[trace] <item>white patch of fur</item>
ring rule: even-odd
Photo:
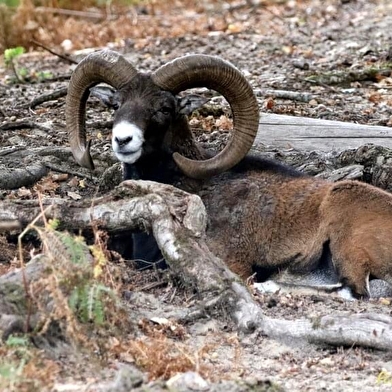
[[[255,289],[262,293],[274,293],[278,292],[281,288],[277,283],[271,280],[270,281],[266,281],[262,283],[254,283],[254,285],[253,285]]]
[[[369,294],[369,296],[371,292],[370,289],[370,273],[368,273],[366,279],[366,283],[367,291]]]
[[[122,121],[113,127],[112,136],[112,147],[114,152],[116,156],[120,161],[125,163],[132,164],[138,160],[142,154],[142,150],[144,141],[143,131],[137,126],[127,121]],[[132,138],[132,140],[125,144],[121,145],[117,142],[128,138]]]
[[[347,287],[345,287],[338,291],[338,296],[348,301],[356,301],[355,297],[353,297],[351,290]]]

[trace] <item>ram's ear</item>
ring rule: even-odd
[[[194,94],[190,94],[178,99],[179,100],[179,113],[186,115],[187,115],[191,114],[194,110],[198,109],[204,105],[205,103],[209,101],[209,99],[199,95]]]
[[[90,89],[90,96],[92,96],[97,98],[106,106],[110,108],[117,109],[118,109],[119,105],[119,101],[118,96],[115,89],[111,87],[107,86],[96,86],[91,88]]]

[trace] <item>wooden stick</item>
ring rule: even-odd
[[[79,63],[75,60],[74,60],[67,56],[61,54],[53,50],[41,43],[33,39],[29,41],[30,42],[44,49],[50,53],[62,59],[67,62],[68,62],[72,64],[77,64]]]

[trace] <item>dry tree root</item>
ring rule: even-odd
[[[291,321],[274,319],[263,316],[261,307],[257,304],[248,290],[235,274],[228,269],[223,262],[212,254],[207,245],[205,232],[207,215],[200,198],[170,186],[147,181],[126,181],[106,196],[90,201],[84,201],[79,203],[56,200],[44,200],[44,206],[47,217],[60,219],[62,229],[73,230],[91,230],[91,218],[103,228],[111,233],[143,227],[152,231],[170,267],[184,283],[195,288],[205,304],[204,311],[210,313],[229,314],[240,331],[248,333],[257,330],[262,334],[278,339],[290,339],[305,340],[312,343],[350,346],[355,345],[387,350],[392,349],[392,317],[371,314],[351,315],[328,315],[313,319],[303,319]],[[32,201],[0,202],[0,221],[18,223],[24,228],[40,211],[40,207]],[[0,314],[10,314],[3,309],[8,300],[5,294],[0,305]],[[0,287],[8,283],[9,275],[0,277]],[[25,274],[29,277],[31,267],[27,265]]]
[[[15,189],[20,187],[33,185],[48,173],[48,169],[43,163],[39,162],[31,162],[30,164],[26,164],[24,167],[15,169],[10,169],[4,165],[0,164],[0,189]]]
[[[95,159],[99,162],[96,172],[92,173],[88,170],[81,167],[71,161],[72,154],[69,147],[44,147],[28,148],[21,145],[16,147],[7,147],[0,149],[0,189],[16,189],[25,186],[32,186],[44,176],[47,175],[49,170],[65,173],[83,178],[88,178],[98,184],[107,185],[106,182],[112,183],[118,177],[118,181],[113,185],[109,187],[111,189],[120,182],[121,175],[113,177],[113,173],[108,176],[104,176],[104,171],[113,168],[112,173],[116,169],[112,166],[116,162],[109,152],[108,153],[94,154]],[[104,127],[105,123],[100,124]]]
[[[12,130],[25,129],[39,129],[45,131],[50,131],[50,128],[47,127],[38,123],[26,120],[21,120],[23,121],[11,122],[6,122],[0,125],[0,131]]]
[[[30,102],[22,105],[17,106],[17,109],[21,109],[26,108],[34,109],[37,106],[49,101],[58,99],[66,96],[67,94],[67,87],[65,87],[56,90],[52,92],[43,94],[34,99]]]

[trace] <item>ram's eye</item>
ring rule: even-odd
[[[164,108],[160,109],[160,112],[165,115],[167,116],[171,114],[171,109],[167,107],[162,107]]]
[[[121,105],[117,102],[115,102],[112,104],[112,108],[115,110],[118,110],[120,106]]]

